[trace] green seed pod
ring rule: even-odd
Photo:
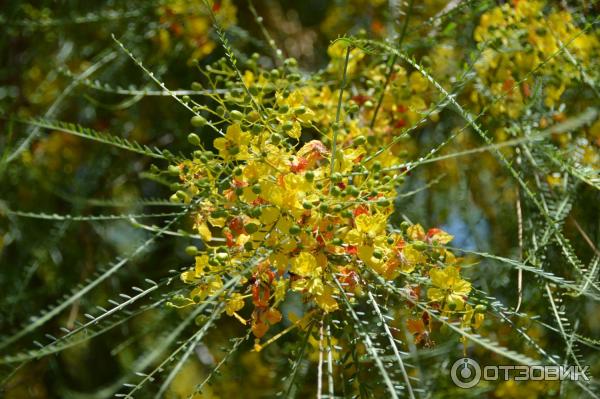
[[[387,199],[380,199],[378,202],[379,205],[386,207],[390,205],[390,201]]]
[[[337,186],[333,186],[331,189],[331,195],[335,196],[333,197],[338,197],[341,193],[341,189]]]
[[[297,115],[301,115],[306,113],[306,107],[302,106],[298,107],[299,108],[294,109],[294,114]]]
[[[278,79],[280,76],[280,71],[277,69],[272,69],[270,72],[270,77],[274,79]]]
[[[347,209],[342,211],[341,216],[345,218],[351,218],[353,215],[352,211]]]
[[[329,211],[329,208],[327,204],[323,203],[321,205],[320,203],[319,209],[321,212],[325,212],[324,213]]]
[[[288,106],[284,104],[285,105],[283,105],[278,108],[278,112],[284,114],[282,113],[287,113],[289,111],[289,107]]]
[[[252,208],[248,211],[248,215],[254,218],[258,218],[261,216],[262,212],[262,208],[258,207],[254,207],[256,208]]]
[[[187,138],[189,143],[196,146],[201,146],[201,141],[198,135],[194,133],[190,133]]]
[[[282,139],[282,137],[280,134],[276,133],[275,133],[271,135],[270,139],[271,143],[276,145],[280,143]]]
[[[216,248],[216,252],[219,253],[228,253],[228,248],[225,246],[220,246]]]
[[[190,256],[194,256],[198,253],[198,249],[196,246],[190,245],[192,246],[187,246],[185,249],[186,254]]]
[[[267,95],[275,90],[275,86],[269,83],[268,84],[264,86],[263,90]]]
[[[191,89],[195,91],[199,91],[202,90],[203,87],[202,86],[199,82],[192,82],[191,87]]]
[[[252,124],[251,131],[253,134],[257,134],[261,133],[264,129],[264,128],[261,124],[257,124],[257,123],[253,125]]]
[[[304,176],[307,181],[312,182],[314,179],[314,173],[311,171],[307,171]]]
[[[284,66],[289,67],[296,67],[297,65],[297,60],[294,58],[287,58],[284,62]]]
[[[383,257],[383,253],[379,249],[375,249],[373,252],[373,257],[376,259],[382,259]]]
[[[301,231],[301,227],[297,225],[292,225],[289,229],[289,233],[293,235],[296,235],[300,233]]]
[[[341,204],[337,204],[333,206],[333,209],[332,207],[333,212],[338,213],[342,210],[342,206]]]
[[[289,121],[287,123],[286,121],[282,127],[282,129],[285,131],[289,131],[293,129],[293,123]]]
[[[372,101],[368,100],[366,102],[365,100],[364,106],[365,108],[370,109],[374,107],[374,105]]]
[[[354,144],[357,145],[361,145],[365,144],[366,140],[367,139],[363,136],[360,136],[354,139]]]
[[[258,184],[254,184],[252,187],[252,192],[256,194],[260,194],[261,192],[261,186]]]
[[[190,97],[187,95],[186,95],[182,97],[182,101],[185,103],[188,103],[190,101]]]
[[[339,246],[343,244],[343,240],[341,238],[337,237],[333,239],[332,242],[333,245]]]
[[[254,223],[248,223],[244,228],[246,229],[246,233],[251,234],[256,233],[260,227],[258,224]]]
[[[182,200],[186,200],[188,197],[187,193],[181,190],[178,190],[176,193],[177,197],[178,197]]]
[[[251,241],[247,241],[244,245],[244,249],[247,251],[252,251],[253,249],[253,245]]]
[[[212,212],[211,212],[210,216],[213,218],[219,218],[227,216],[227,214],[225,210],[223,209],[218,209],[220,210],[216,210]]]
[[[244,118],[244,114],[237,110],[232,110],[230,113],[231,118],[234,120],[241,120]]]
[[[414,241],[413,243],[413,247],[418,250],[426,250],[428,247],[426,243],[422,241]]]
[[[168,173],[172,175],[179,175],[180,173],[179,167],[175,165],[169,165],[168,169]]]
[[[196,127],[202,127],[206,125],[207,124],[207,120],[202,116],[200,115],[196,115],[192,117],[190,121],[193,126]]]
[[[341,182],[342,178],[342,175],[340,173],[336,172],[332,174],[331,177],[332,182],[337,183]]]
[[[310,202],[305,200],[302,204],[303,208],[308,210],[313,208],[313,204]]]

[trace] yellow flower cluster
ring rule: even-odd
[[[331,1],[328,8],[324,19],[320,25],[320,29],[325,36],[331,39],[337,38],[341,32],[348,32],[358,26],[369,32],[374,37],[384,37],[393,35],[398,23],[402,23],[407,14],[408,2],[392,2],[384,0],[348,0],[344,1]],[[414,1],[409,20],[410,32],[417,32],[422,24],[442,11],[448,4],[450,0],[422,0]]]
[[[167,53],[171,51],[173,46],[173,41],[182,41],[188,48],[193,50],[189,56],[190,60],[202,59],[213,51],[217,45],[210,35],[212,28],[212,21],[204,0],[187,1],[183,0],[169,0],[157,9],[162,27],[158,32],[157,41],[162,52]],[[232,0],[211,0],[212,11],[219,22],[224,29],[237,23],[236,15],[237,9]]]
[[[194,126],[219,130],[220,136],[213,141],[214,151],[206,151],[199,135],[191,133],[188,141],[203,149],[195,151],[192,159],[171,166],[168,172],[179,177],[172,200],[185,202],[194,207],[194,227],[204,242],[204,249],[192,251],[196,260],[194,268],[180,275],[183,282],[193,285],[189,298],[196,303],[214,295],[222,297],[226,313],[245,323],[249,320],[254,334],[258,339],[283,318],[279,308],[290,292],[300,293],[310,310],[297,324],[305,325],[310,317],[337,311],[342,307],[340,287],[348,294],[362,295],[366,284],[375,283],[375,274],[387,280],[405,278],[409,284],[426,286],[415,300],[460,321],[472,308],[464,308],[472,286],[461,278],[459,263],[453,254],[443,246],[454,238],[440,229],[433,228],[426,231],[420,225],[404,223],[398,230],[388,224],[398,186],[404,171],[394,166],[402,162],[402,149],[396,139],[407,125],[415,123],[430,103],[428,82],[419,75],[397,66],[388,91],[383,98],[379,118],[371,129],[377,91],[383,83],[385,66],[372,69],[357,49],[351,49],[348,65],[340,62],[347,50],[338,43],[330,51],[333,60],[327,69],[310,79],[302,79],[293,59],[287,59],[283,67],[267,71],[256,64],[257,57],[251,57],[241,75],[243,79],[232,84],[228,78],[236,76],[235,71],[223,64],[208,68],[206,85],[214,89],[226,85],[228,94],[220,95],[216,89],[210,98],[218,105],[212,108],[189,101],[197,112],[206,112],[207,117],[198,115],[191,119]],[[223,292],[224,275],[241,275],[245,277],[243,287],[230,294]],[[344,69],[351,87],[340,90]],[[252,313],[245,317],[246,298],[252,305]]]
[[[562,93],[581,77],[579,67],[571,60],[574,59],[585,70],[590,70],[600,54],[600,44],[596,36],[590,33],[584,33],[574,22],[569,12],[552,9],[547,13],[545,1],[514,1],[494,8],[484,13],[474,33],[474,39],[485,46],[481,58],[474,64],[477,75],[476,89],[471,92],[471,100],[481,106],[489,105],[492,99],[502,96],[506,98],[491,105],[490,110],[493,116],[505,115],[513,119],[519,117],[533,94],[534,84],[542,82],[545,107],[553,108],[559,105]],[[556,57],[551,57],[565,46],[569,49]],[[535,70],[533,74],[528,73]]]

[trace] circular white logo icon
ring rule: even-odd
[[[478,384],[481,378],[481,369],[477,361],[469,358],[462,358],[454,362],[450,371],[452,381],[453,381],[456,386],[466,389],[471,388]]]

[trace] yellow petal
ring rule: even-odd
[[[201,237],[202,237],[203,241],[208,242],[212,240],[212,234],[209,228],[205,222],[202,223],[197,226],[198,232]]]
[[[338,304],[332,295],[334,290],[329,286],[325,286],[322,294],[315,297],[315,300],[318,306],[327,313],[335,311],[339,308]]]

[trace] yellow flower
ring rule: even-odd
[[[415,224],[408,227],[407,232],[408,237],[413,240],[423,240],[425,237],[425,232],[423,227],[419,224]]]
[[[355,229],[358,233],[367,235],[370,238],[374,238],[385,231],[387,220],[386,216],[379,213],[374,215],[360,214],[355,220],[356,229]]]
[[[334,292],[333,288],[324,285],[322,294],[315,297],[315,300],[318,306],[327,313],[335,311],[339,308],[338,304],[332,295]]]
[[[426,91],[428,87],[428,80],[419,72],[417,71],[413,71],[415,72],[412,72],[409,78],[410,87],[412,91],[416,93],[420,93]]]
[[[307,252],[301,252],[296,258],[292,259],[291,264],[290,271],[293,273],[303,277],[310,277],[314,276],[317,269],[317,261],[315,257],[311,254]]]
[[[546,97],[544,101],[544,104],[549,107],[554,107],[559,100],[563,93],[565,89],[565,87],[563,83],[560,87],[551,86],[551,85],[546,88]]]
[[[218,292],[223,286],[223,283],[221,277],[217,275],[218,276],[208,276],[205,281],[193,289],[190,294],[190,298],[195,299],[197,296],[201,302],[209,296],[211,296]]]
[[[404,246],[400,255],[401,263],[401,270],[404,272],[409,273],[413,271],[417,265],[426,263],[427,259],[425,254],[414,248],[415,247],[411,244]]]
[[[452,241],[454,237],[448,233],[440,229],[435,228],[428,230],[427,236],[429,240],[433,243],[436,242],[440,244],[444,245]]]
[[[250,142],[251,136],[248,132],[243,132],[239,123],[236,123],[229,126],[224,137],[220,137],[214,140],[214,147],[219,150],[219,154],[225,161],[234,160],[245,160],[249,158],[248,150],[248,146]]]
[[[462,319],[461,326],[463,328],[467,328],[471,327],[474,329],[478,329],[484,321],[484,313],[476,312],[475,308],[468,304],[467,304],[465,308],[465,312]]]
[[[204,268],[208,263],[208,255],[201,255],[196,257],[196,264],[193,270],[189,270],[186,272],[181,273],[181,281],[188,284],[196,282],[196,280],[200,279],[204,274]]]
[[[234,293],[228,301],[226,302],[225,309],[227,315],[232,316],[238,311],[242,309],[244,307],[244,303],[243,296],[239,293]]]
[[[343,70],[348,45],[341,41],[337,41],[328,47],[327,53],[332,58],[328,68],[332,74],[341,74]],[[358,69],[358,65],[365,56],[365,52],[357,48],[355,48],[350,51],[349,63],[348,61],[347,72],[348,76],[352,76],[356,74]]]
[[[375,257],[376,251],[383,254],[384,244],[386,238],[385,234],[387,219],[384,214],[379,213],[374,215],[362,214],[356,217],[355,222],[356,227],[346,234],[346,240],[348,244],[357,246],[357,254],[360,259],[379,273],[383,260],[382,256]]]
[[[468,295],[471,290],[471,286],[470,282],[461,279],[459,273],[459,268],[455,266],[448,266],[443,269],[434,269],[430,271],[430,275],[432,284],[435,288],[429,288],[427,292],[428,298],[433,301],[445,303],[446,305],[455,306],[456,310],[461,310],[463,308],[465,301],[464,297]]]

